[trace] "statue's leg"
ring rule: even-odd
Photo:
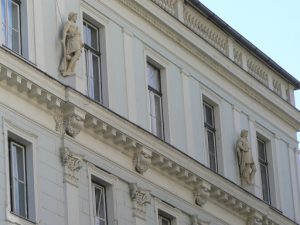
[[[74,72],[75,67],[76,63],[77,60],[79,59],[81,52],[79,49],[78,51],[76,51],[69,63],[68,66],[68,67],[67,71],[72,72]]]
[[[256,172],[257,171],[254,163],[252,164],[251,165],[251,170],[250,179],[251,181],[254,177]]]

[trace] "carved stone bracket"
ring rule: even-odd
[[[134,211],[133,215],[142,219],[145,219],[146,211],[146,204],[150,204],[151,203],[151,199],[150,192],[139,187],[138,187],[136,183],[132,183],[131,185],[130,183],[130,192],[133,203],[133,211]]]
[[[204,181],[200,181],[197,187],[195,188],[194,193],[195,203],[200,206],[203,206],[207,201],[210,195],[211,186],[208,182]]]
[[[138,148],[136,152],[133,161],[135,169],[138,173],[142,174],[148,170],[151,163],[151,160],[152,154],[151,150],[149,150],[145,148]]]
[[[60,150],[61,152],[61,158],[62,164],[64,167],[64,182],[67,182],[75,186],[79,185],[78,184],[79,174],[78,174],[80,169],[82,166],[82,164],[83,156],[74,154],[66,147],[62,147]]]
[[[66,134],[72,137],[76,137],[80,132],[82,128],[84,123],[85,113],[81,110],[75,107],[67,107],[64,111],[60,110],[54,115],[54,119],[56,123],[56,131],[57,131],[63,134]]]
[[[199,215],[193,215],[190,217],[191,223],[191,225],[209,225],[210,223],[211,222],[203,221],[197,216]]]

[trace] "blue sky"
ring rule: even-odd
[[[300,0],[253,0],[249,1],[243,0],[200,0],[203,4],[256,46],[276,62],[293,76],[300,80]],[[297,109],[300,109],[300,91],[295,91]]]

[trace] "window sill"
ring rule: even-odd
[[[4,48],[4,50],[12,55],[13,55],[23,61],[24,61],[29,64],[35,67],[36,67],[36,64],[28,59],[24,57],[24,56],[17,53],[11,49],[6,46],[7,45],[1,44],[3,45],[1,46],[3,50]]]
[[[23,218],[23,217],[16,214],[10,211],[8,211],[7,214],[7,221],[18,225],[35,225],[38,223],[29,219]]]

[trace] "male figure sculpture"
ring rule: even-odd
[[[62,75],[65,76],[74,75],[74,71],[76,63],[79,58],[81,54],[81,50],[83,46],[81,35],[80,31],[77,25],[76,26],[77,14],[72,12],[68,14],[68,20],[64,25],[62,42],[63,48],[63,58],[59,69]]]
[[[248,131],[246,130],[242,130],[240,136],[240,137],[237,142],[236,147],[237,154],[239,166],[240,174],[242,185],[247,184],[251,184],[253,179],[256,172],[256,169],[255,164],[253,160],[252,152],[247,138],[248,136]]]

